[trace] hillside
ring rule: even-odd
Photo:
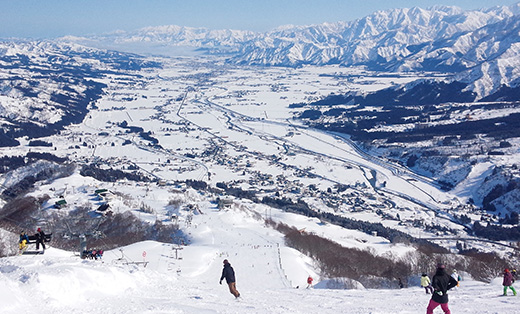
[[[370,312],[401,313],[417,313],[425,310],[430,297],[415,283],[410,282],[405,289],[359,289],[355,290],[333,289],[328,280],[316,274],[312,261],[295,251],[280,244],[280,236],[261,225],[244,212],[232,210],[220,212],[210,207],[202,209],[202,214],[194,216],[189,228],[193,241],[187,246],[178,251],[170,244],[147,241],[105,252],[101,260],[82,260],[73,252],[63,251],[52,247],[47,249],[44,255],[28,256],[17,256],[0,259],[0,275],[4,284],[0,289],[2,314],[39,312],[43,314],[80,313],[86,310],[114,314],[131,312],[136,313],[276,313],[365,313]],[[449,292],[451,311],[459,313],[481,313],[514,312],[518,303],[514,297],[499,297],[502,290],[500,277],[488,284],[473,280],[465,273],[460,288]],[[218,285],[224,258],[229,259],[236,273],[237,287],[242,297],[235,301],[225,285]],[[282,217],[286,221],[311,228],[315,223],[292,217]],[[306,289],[305,280],[309,274],[314,277],[314,288]],[[391,246],[381,245],[382,249],[396,250]],[[349,237],[356,237],[355,233],[342,235]]]
[[[135,55],[99,50],[72,44],[58,44],[47,42],[3,41],[0,45],[0,146],[14,146],[19,145],[14,138],[26,136],[33,138],[55,134],[61,130],[67,125],[81,122],[88,112],[89,106],[93,106],[103,92],[106,85],[99,82],[100,78],[113,73],[122,73],[122,71],[138,70],[158,65],[152,62],[147,63]]]

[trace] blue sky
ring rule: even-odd
[[[367,15],[378,10],[418,6],[425,8],[437,4],[458,6],[465,9],[487,8],[498,5],[510,5],[520,0],[340,0],[163,0],[0,0],[0,37],[52,38],[67,35],[79,35],[99,34],[119,30],[131,31],[147,26],[174,25],[220,29],[225,28],[258,31],[267,31],[284,24],[304,25],[317,24],[325,22],[350,21]]]

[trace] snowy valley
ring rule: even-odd
[[[63,38],[52,42],[4,41],[0,43],[0,243],[1,313],[83,313],[88,310],[122,313],[423,313],[430,297],[417,284],[422,271],[431,273],[440,260],[463,274],[462,286],[450,292],[453,313],[503,313],[517,308],[516,298],[500,298],[502,269],[518,265],[520,192],[518,115],[520,111],[518,38],[510,36],[517,28],[518,5],[469,13],[446,7],[382,12],[354,22],[329,26],[338,38],[324,32],[314,40],[326,38],[346,50],[334,58],[308,47],[301,50],[316,53],[295,62],[293,40],[309,44],[286,28],[262,35],[249,32],[185,30],[173,26],[141,31],[162,33],[138,47],[147,50],[163,41],[172,46],[190,45],[203,49],[186,56],[144,55],[88,47],[123,44],[124,38]],[[18,255],[18,232],[34,233],[38,226],[54,236],[43,255]],[[401,32],[416,24],[452,30],[448,38],[411,34],[395,46],[378,41],[397,29]],[[237,273],[237,287],[243,297],[235,301],[225,285],[218,285],[223,259],[229,259]],[[372,45],[399,52],[384,60],[363,48]],[[104,249],[102,260],[79,258],[83,249]],[[274,34],[283,39],[273,52],[264,46]],[[358,40],[376,19],[381,29]],[[496,26],[512,30],[489,38]],[[353,62],[350,48],[366,57]],[[313,288],[305,289],[308,275],[315,279]],[[345,34],[345,29],[365,29],[358,34]],[[499,49],[482,50],[484,46],[494,42]],[[191,34],[191,38],[175,39],[175,34]],[[405,280],[405,288],[398,289],[398,278]],[[449,16],[461,23],[448,26]]]

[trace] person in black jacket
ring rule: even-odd
[[[37,231],[36,235],[35,233],[36,241],[36,250],[39,250],[40,243],[42,246],[44,252],[46,248],[44,242],[45,238],[45,234],[41,228],[38,228]]]
[[[225,278],[227,283],[229,287],[230,293],[234,295],[236,298],[240,297],[240,293],[237,291],[236,286],[235,274],[233,269],[227,259],[223,260],[224,266],[221,277],[219,283],[222,284],[222,280]]]
[[[433,314],[433,310],[440,305],[445,314],[449,314],[451,313],[448,306],[448,298],[447,291],[453,287],[457,286],[457,281],[447,273],[443,264],[438,264],[436,272],[432,279],[431,284],[434,290],[432,297],[427,308],[427,314]]]

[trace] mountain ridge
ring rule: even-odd
[[[191,47],[210,54],[226,55],[230,64],[269,66],[298,67],[306,65],[324,65],[337,64],[344,67],[363,66],[370,70],[405,72],[432,71],[448,74],[451,79],[470,84],[468,88],[482,98],[488,96],[505,85],[515,87],[520,76],[516,69],[520,64],[518,23],[514,17],[520,14],[520,3],[509,6],[499,6],[478,10],[466,10],[453,6],[433,6],[426,9],[417,7],[377,11],[360,19],[302,26],[284,25],[264,33],[228,29],[218,30],[170,25],[143,28],[133,32],[119,32],[88,38],[61,38],[87,44],[104,42],[121,45],[128,44],[161,46],[163,51],[170,49],[173,53],[177,53],[176,47]],[[497,74],[491,77],[485,74],[490,71]]]

